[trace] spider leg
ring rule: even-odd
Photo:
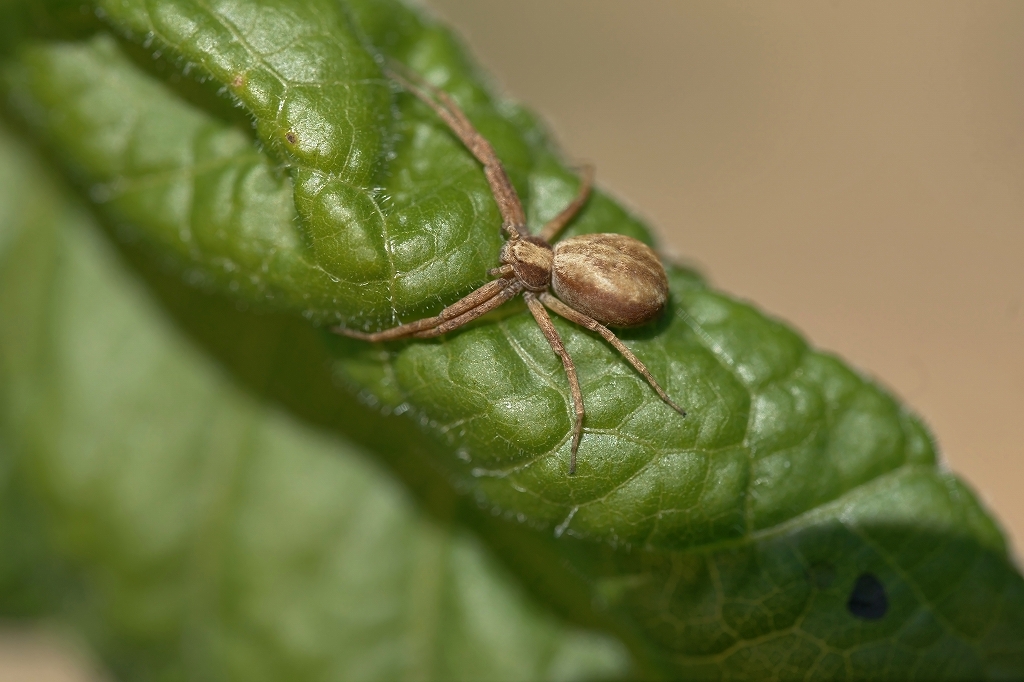
[[[581,184],[576,196],[560,213],[543,227],[539,235],[544,240],[550,243],[578,212],[586,202],[589,196],[593,182],[594,168],[588,164],[582,168]]]
[[[392,61],[391,67],[384,72],[428,106],[441,118],[484,167],[485,174],[503,219],[502,228],[513,240],[528,235],[524,210],[517,193],[492,146],[475,128],[462,110],[450,95],[428,83],[403,65]]]
[[[573,362],[544,307],[537,299],[537,295],[526,291],[524,298],[530,310],[545,336],[552,349],[561,359],[568,379],[575,417],[571,446],[571,455],[569,471],[570,476],[575,474],[577,453],[582,434],[584,411],[583,399],[575,366]]]
[[[510,264],[506,264],[499,267],[490,269],[488,272],[489,276],[506,278],[511,277],[514,273],[514,267]]]
[[[577,311],[547,292],[540,294],[540,299],[544,305],[560,316],[599,334],[617,350],[647,381],[663,401],[683,416],[686,417],[686,412],[670,399],[646,367],[608,328],[586,315]]]
[[[415,332],[411,335],[417,338],[432,338],[453,330],[466,324],[503,304],[520,293],[523,289],[522,283],[516,281],[506,284],[506,288],[501,291],[495,296],[485,301],[456,317],[445,320],[433,328]]]
[[[341,327],[334,327],[330,330],[341,335],[373,342],[392,340],[412,335],[424,330],[428,330],[455,318],[487,302],[500,294],[509,284],[508,279],[497,279],[489,282],[443,310],[435,317],[426,318],[374,333],[368,333]]]

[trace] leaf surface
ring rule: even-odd
[[[172,325],[82,212],[70,206],[15,149],[7,132],[0,132],[0,176],[9,181],[0,190],[0,343],[0,424],[3,477],[0,524],[0,603],[6,616],[63,613],[84,633],[122,679],[551,680],[607,679],[628,670],[629,654],[611,638],[568,626],[525,592],[457,518],[457,499],[439,494],[426,512],[357,445],[314,429],[240,391]]]
[[[577,476],[567,477],[571,408],[564,372],[532,319],[518,303],[443,339],[371,346],[315,331],[328,322],[373,329],[431,314],[481,283],[498,258],[500,219],[478,164],[426,107],[391,87],[378,68],[381,57],[399,59],[453,95],[499,152],[536,228],[572,198],[576,184],[529,113],[490,96],[468,59],[447,31],[395,2],[209,2],[112,0],[95,4],[102,22],[69,41],[40,36],[21,43],[3,69],[13,109],[89,198],[109,229],[126,241],[125,256],[183,328],[241,382],[301,418],[370,447],[424,500],[432,496],[421,472],[433,469],[436,488],[473,499],[480,507],[459,512],[526,582],[575,620],[616,632],[649,675],[717,677],[977,678],[1024,674],[1024,587],[997,529],[964,486],[937,466],[934,448],[922,424],[887,393],[756,309],[712,290],[693,272],[672,267],[669,311],[659,323],[622,336],[689,416],[680,419],[606,344],[569,324],[555,321],[579,369],[588,414]],[[645,228],[604,195],[596,195],[569,231],[621,232],[649,241]],[[292,339],[268,351],[263,336]],[[226,313],[224,299],[250,311]],[[489,512],[510,521],[488,526]],[[364,402],[357,408],[339,384]]]

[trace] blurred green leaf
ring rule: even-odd
[[[1000,532],[963,485],[936,466],[934,448],[921,422],[883,391],[760,312],[710,289],[694,273],[671,267],[672,302],[663,321],[623,336],[690,416],[679,419],[608,346],[566,323],[555,322],[579,368],[588,413],[578,476],[567,477],[570,402],[562,367],[523,308],[512,303],[484,322],[436,341],[369,346],[317,331],[329,322],[374,329],[434,312],[483,281],[501,246],[497,211],[478,165],[428,109],[391,87],[377,66],[384,56],[400,60],[452,93],[500,153],[535,225],[557,213],[576,185],[529,113],[491,97],[468,59],[447,31],[393,0],[220,2],[105,0],[83,15],[78,4],[22,5],[3,73],[11,113],[87,199],[121,247],[133,275],[114,274],[116,260],[66,255],[81,271],[112,276],[109,291],[134,290],[141,279],[174,323],[146,333],[152,345],[183,331],[260,402],[235,411],[280,410],[323,430],[325,453],[347,438],[374,452],[430,515],[474,531],[534,595],[581,626],[611,631],[627,644],[644,677],[974,679],[1024,676],[1024,582],[1009,560]],[[248,423],[221,430],[213,406],[185,396],[184,371],[146,382],[149,352],[121,355],[117,324],[97,312],[65,328],[70,306],[53,291],[88,294],[90,286],[58,284],[70,268],[38,265],[9,255],[9,310],[35,310],[43,332],[3,309],[13,331],[1,347],[10,367],[39,366],[39,376],[6,400],[14,442],[60,439],[62,418],[94,428],[110,410],[119,417],[105,437],[127,456],[147,462],[85,515],[74,491],[108,479],[85,466],[96,457],[61,458],[59,442],[35,446],[24,456],[49,513],[74,518],[75,559],[93,567],[148,546],[106,530],[99,517],[124,515],[172,534],[174,524],[224,524],[207,499],[223,472],[213,462],[264,449],[273,463],[291,451]],[[623,232],[649,241],[643,227],[608,198],[598,194],[570,231]],[[121,582],[95,597],[112,610],[95,629],[133,633],[117,619],[160,619],[160,610],[140,603],[114,609],[127,593]],[[62,384],[91,366],[109,401]],[[138,568],[140,602],[175,593]],[[233,454],[213,457],[190,418],[208,426]],[[104,635],[124,651],[168,647],[167,629],[141,644]],[[309,501],[351,489],[339,481],[309,480]],[[523,665],[548,665],[554,653],[524,645]],[[159,519],[151,500],[165,497],[188,509]],[[53,253],[97,250],[93,238],[77,236]],[[177,415],[150,428],[128,408],[148,405],[148,415]],[[324,516],[359,513],[336,499],[316,511]],[[140,381],[128,403],[113,403],[128,379]],[[150,557],[150,572],[169,572],[174,560]],[[259,496],[263,518],[277,519],[270,497]],[[217,643],[203,665],[231,647]],[[53,27],[68,11],[79,22]],[[600,670],[621,670],[612,655]],[[184,578],[181,591],[203,590]]]

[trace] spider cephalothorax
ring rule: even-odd
[[[371,334],[340,327],[333,328],[339,334],[370,341],[384,341],[407,337],[427,338],[438,336],[468,323],[522,293],[528,307],[555,353],[559,356],[567,373],[575,416],[571,445],[570,475],[574,473],[585,413],[575,366],[545,309],[601,335],[643,376],[662,399],[684,417],[686,413],[670,399],[644,365],[605,325],[629,327],[647,323],[661,315],[668,298],[668,283],[665,271],[654,251],[640,241],[620,234],[586,234],[550,244],[588,199],[593,173],[587,168],[576,198],[537,235],[529,234],[522,205],[490,143],[479,134],[452,98],[442,91],[425,84],[412,74],[390,74],[393,78],[433,109],[483,165],[485,174],[503,218],[502,228],[508,236],[500,255],[501,265],[488,273],[496,278],[444,309],[440,314]]]

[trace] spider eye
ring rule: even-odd
[[[552,286],[558,297],[574,308],[607,325],[621,327],[642,325],[658,317],[664,308],[668,298],[668,281],[663,267],[654,251],[638,240],[618,234],[592,234],[574,237],[558,242],[554,247],[554,260],[552,274]]]

